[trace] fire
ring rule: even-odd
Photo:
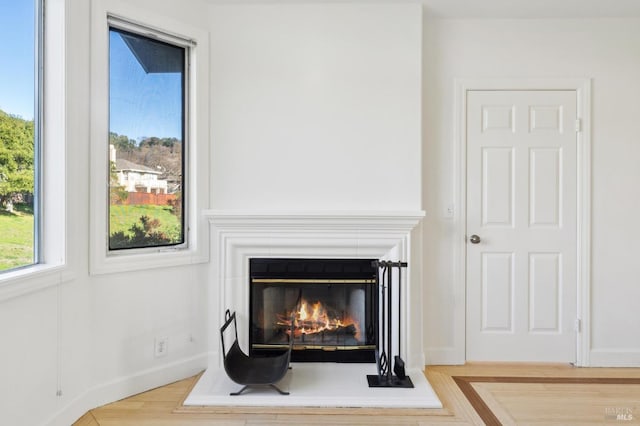
[[[358,322],[354,319],[347,315],[341,318],[330,314],[328,309],[319,301],[311,303],[302,298],[299,310],[295,313],[294,338],[300,337],[304,335],[312,335],[327,332],[333,332],[343,330],[348,330],[353,335],[355,339],[360,340],[360,327]],[[287,311],[287,315],[278,314],[278,319],[276,323],[281,326],[286,326],[290,328],[292,313]]]

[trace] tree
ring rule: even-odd
[[[128,193],[125,187],[118,184],[118,180],[116,168],[116,164],[114,162],[110,162],[110,169],[109,196],[110,204],[121,204],[125,203],[128,198]]]
[[[183,221],[182,220],[182,193],[183,192],[180,191],[176,192],[176,198],[173,199],[168,201],[168,205],[171,207],[171,213],[177,217],[179,222]]]
[[[0,206],[11,205],[13,201],[25,199],[25,195],[32,195],[34,191],[34,123],[6,113],[0,109]]]
[[[129,138],[129,137],[112,132],[109,132],[109,143],[114,145],[114,146],[118,152],[129,152],[136,149],[136,144],[135,140]]]
[[[121,249],[154,246],[159,246],[171,244],[172,240],[168,235],[163,232],[158,230],[161,225],[159,219],[153,219],[143,214],[139,219],[140,224],[134,223],[129,230],[129,234],[122,231],[115,232],[110,237],[110,249]]]

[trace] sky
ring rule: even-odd
[[[112,31],[110,35],[110,131],[139,141],[144,137],[174,137],[182,140],[182,85],[180,73],[146,73],[138,61],[124,42],[120,34]]]
[[[138,141],[144,137],[171,137],[182,138],[182,124],[181,81],[179,73],[146,74],[143,69],[117,33],[110,36],[110,67],[111,73],[110,98],[110,130]],[[34,118],[35,21],[34,16],[35,0],[0,0],[0,91],[0,109],[8,113],[29,120]]]
[[[17,115],[30,121],[34,116],[34,70],[35,66],[34,31],[35,24],[34,15],[35,2],[31,0],[0,0],[0,41],[0,93],[0,109],[13,115]]]

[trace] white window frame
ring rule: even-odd
[[[208,32],[188,24],[174,20],[169,17],[155,15],[147,9],[140,9],[120,0],[92,0],[91,49],[91,91],[90,174],[90,274],[102,274],[208,262],[208,227],[206,219],[200,212],[207,208],[209,188],[207,167],[208,155],[208,95],[209,91],[208,76]],[[186,190],[184,194],[184,234],[187,244],[175,247],[156,247],[126,250],[109,250],[108,239],[108,165],[109,103],[109,19],[120,21],[117,28],[122,28],[124,22],[140,28],[174,37],[178,40],[189,40],[191,45],[186,51],[189,56],[185,92],[189,94],[186,99],[185,132],[189,136],[188,147],[184,154]]]
[[[65,51],[66,37],[66,16],[67,0],[43,0],[42,4],[45,10],[42,36],[43,52],[39,66],[40,83],[39,94],[40,121],[39,125],[40,149],[37,176],[39,181],[38,202],[36,248],[36,259],[38,263],[0,274],[0,301],[6,300],[59,284],[73,279],[73,275],[67,267],[66,226],[66,59]]]

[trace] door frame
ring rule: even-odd
[[[466,196],[467,98],[467,92],[477,90],[496,90],[513,91],[536,90],[574,90],[577,96],[577,117],[580,121],[580,128],[577,134],[577,276],[576,366],[590,366],[591,323],[590,318],[591,294],[590,290],[591,272],[591,79],[536,78],[524,79],[455,79],[454,110],[453,184],[454,206],[454,268],[453,283],[455,300],[463,301],[454,306],[454,357],[456,363],[464,363],[466,358]]]

